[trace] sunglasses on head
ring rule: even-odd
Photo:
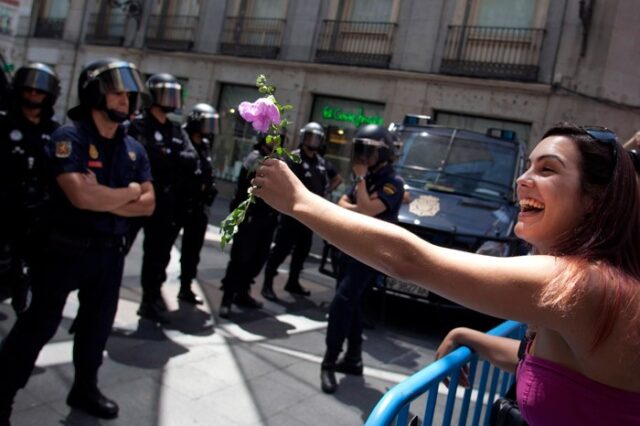
[[[611,130],[604,127],[592,126],[588,126],[586,127],[582,127],[582,130],[595,140],[601,143],[608,145],[612,147],[614,170],[615,166],[617,157],[617,135]]]

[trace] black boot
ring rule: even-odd
[[[69,406],[75,409],[81,410],[96,417],[106,419],[112,419],[118,417],[119,408],[116,402],[104,396],[97,387],[96,383],[90,384],[79,384],[75,382],[69,394],[66,401]]]
[[[291,277],[290,277],[287,282],[284,288],[284,290],[292,294],[300,295],[304,296],[308,296],[310,295],[310,291],[301,286],[301,285],[297,279],[291,279]]]
[[[322,391],[329,394],[335,393],[338,387],[335,375],[335,370],[336,360],[338,356],[339,352],[327,350],[321,365],[321,370],[320,374],[321,386]]]
[[[273,276],[267,276],[267,274],[265,274],[265,278],[263,284],[261,292],[261,295],[267,300],[273,301],[277,301],[278,297],[277,296],[273,290]]]
[[[13,402],[15,397],[16,391],[12,391],[2,390],[0,393],[0,426],[10,426],[10,418],[12,410]]]
[[[191,304],[196,305],[203,305],[203,299],[198,296],[192,291],[191,286],[191,282],[187,283],[182,283],[180,290],[177,296],[178,300]]]
[[[137,310],[137,314],[142,318],[144,318],[160,324],[168,324],[169,320],[164,315],[164,313],[159,305],[156,301],[143,300]]]
[[[361,376],[363,373],[362,350],[361,342],[357,343],[350,343],[349,341],[346,353],[335,365],[335,371],[346,374]]]

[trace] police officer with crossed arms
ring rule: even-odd
[[[0,292],[3,298],[11,296],[13,309],[19,314],[28,306],[30,281],[33,270],[42,264],[44,242],[47,232],[49,189],[49,168],[46,159],[45,149],[52,133],[60,126],[53,118],[53,107],[59,93],[59,79],[51,68],[41,63],[30,63],[19,68],[12,80],[8,111],[0,112],[0,199],[4,201],[0,212]]]
[[[33,276],[33,297],[31,305],[18,319],[0,347],[0,425],[8,425],[15,393],[26,384],[41,349],[55,333],[61,320],[64,306],[70,292],[79,288],[79,308],[75,323],[73,355],[75,378],[67,399],[67,405],[101,418],[115,418],[118,414],[118,404],[102,394],[98,387],[98,373],[106,343],[116,313],[124,265],[126,237],[131,217],[150,215],[154,208],[154,195],[149,164],[144,148],[126,133],[121,124],[138,108],[144,87],[138,71],[133,64],[115,59],[94,61],[81,71],[78,83],[80,104],[67,112],[74,124],[61,127],[53,133],[47,151],[55,181],[53,185],[51,204],[51,228],[45,260]]]
[[[151,96],[151,106],[131,122],[128,133],[142,143],[146,150],[150,161],[156,198],[156,209],[150,217],[143,220],[129,237],[131,244],[140,226],[144,226],[143,257],[141,274],[142,300],[138,310],[138,316],[163,324],[170,322],[165,314],[167,308],[161,293],[161,288],[166,278],[166,269],[170,260],[171,249],[187,217],[188,195],[188,188],[198,163],[198,155],[179,123],[171,121],[167,115],[182,107],[182,86],[173,75],[162,73],[152,75],[145,84]],[[192,303],[197,302],[190,292],[181,292],[178,298]]]

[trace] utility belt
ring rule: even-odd
[[[121,249],[125,247],[127,243],[125,235],[93,234],[94,235],[83,236],[62,231],[56,230],[49,233],[49,248],[69,248],[87,250],[87,249],[104,248],[108,248]]]

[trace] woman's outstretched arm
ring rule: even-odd
[[[530,256],[503,258],[485,256],[434,246],[401,227],[344,209],[308,191],[283,162],[276,160],[267,160],[259,167],[254,183],[256,187],[255,194],[280,211],[297,219],[346,253],[388,275],[421,285],[448,299],[475,310],[499,317],[534,323],[552,328],[560,327],[559,313],[538,306],[539,294],[558,268],[557,259],[549,256]]]

